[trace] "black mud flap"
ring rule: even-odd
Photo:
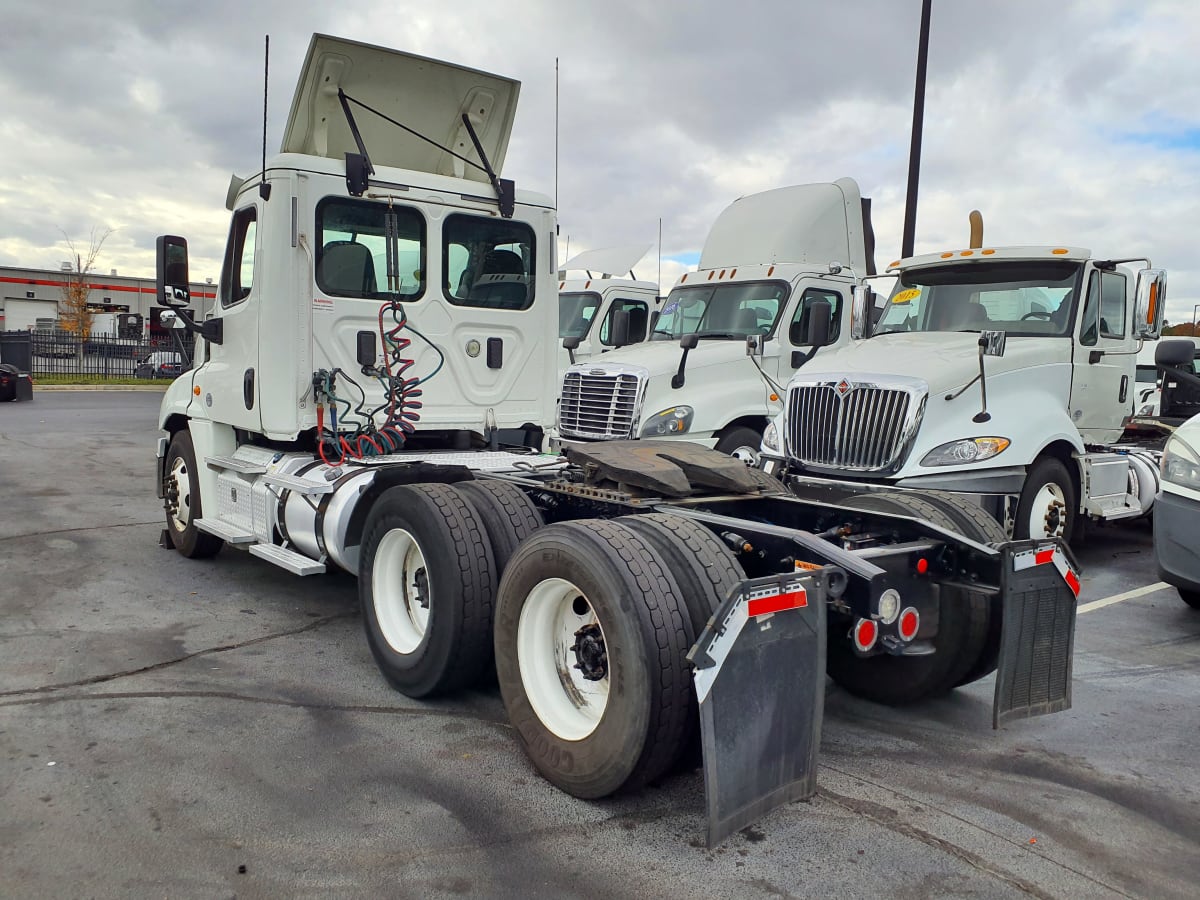
[[[847,581],[843,571],[831,568],[745,581],[718,609],[688,655],[696,668],[695,681],[700,713],[708,818],[707,844],[710,848],[780,805],[812,797],[816,788],[816,764],[824,706],[826,639],[826,602],[832,586],[839,594]]]
[[[1072,657],[1079,579],[1079,568],[1066,546],[1058,541],[1020,541],[1005,547],[1002,571],[1003,622],[994,700],[993,728],[1011,721],[1061,711],[1071,708]]]

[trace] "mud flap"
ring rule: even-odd
[[[1002,568],[1003,621],[993,708],[993,728],[1011,721],[1061,711],[1071,708],[1072,657],[1080,570],[1065,546],[1057,541],[1025,541],[1005,546]]]
[[[708,825],[707,843],[710,848],[782,804],[810,798],[816,790],[816,764],[824,708],[826,637],[826,603],[832,585],[839,594],[847,579],[841,570],[830,567],[809,572],[744,581],[716,611],[687,657],[696,666],[695,683],[700,712]]]

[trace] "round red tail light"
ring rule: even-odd
[[[856,648],[860,651],[865,652],[873,648],[878,638],[878,628],[875,622],[869,619],[859,619],[853,630],[853,637]]]
[[[919,628],[919,613],[915,608],[909,607],[901,612],[898,622],[898,629],[900,637],[906,641],[911,641],[916,635]]]

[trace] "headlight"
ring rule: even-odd
[[[990,436],[986,437],[967,438],[954,441],[938,446],[925,455],[920,464],[924,466],[945,466],[966,464],[986,460],[996,456],[1010,445],[1010,440],[1003,437]]]
[[[1150,416],[1155,414],[1154,404],[1150,403],[1147,403],[1138,410],[1137,415],[1142,416]]]
[[[764,432],[762,440],[762,447],[767,450],[777,454],[782,452],[779,437],[779,430],[774,419],[767,426]]]
[[[1200,490],[1200,454],[1180,437],[1174,434],[1166,443],[1161,460],[1160,468],[1163,481],[1193,490]]]
[[[690,428],[694,412],[693,408],[689,406],[676,406],[661,411],[650,417],[646,422],[641,431],[641,437],[645,438],[686,433]]]

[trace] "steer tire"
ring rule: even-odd
[[[688,625],[677,582],[653,544],[617,521],[581,520],[549,525],[524,542],[511,559],[500,584],[495,621],[495,652],[500,692],[519,741],[536,768],[557,787],[578,798],[595,799],[624,790],[634,790],[664,773],[677,758],[687,737],[691,688],[686,660]],[[582,621],[574,640],[586,629],[597,626],[603,647],[604,675],[575,668],[588,661],[560,638]],[[589,701],[578,687],[603,693],[603,700]]]
[[[728,430],[717,441],[714,448],[719,452],[734,456],[738,455],[752,467],[758,462],[762,438],[762,433],[746,426],[740,426]]]
[[[1064,519],[1059,536],[1066,541],[1071,541],[1078,514],[1076,488],[1066,467],[1058,458],[1043,456],[1035,461],[1028,471],[1018,503],[1013,535],[1015,540],[1031,538],[1031,522],[1038,496],[1045,488],[1056,489],[1061,495],[1066,511],[1060,514]],[[1042,532],[1032,534],[1036,538],[1047,537]]]
[[[476,511],[490,541],[499,578],[517,546],[545,524],[541,513],[526,493],[514,484],[495,480],[474,480],[455,483],[454,487]]]
[[[194,523],[202,517],[198,469],[192,438],[187,429],[176,432],[170,443],[165,461],[164,506],[167,532],[174,547],[184,557],[193,559],[210,558],[219,552],[224,542],[220,538],[199,530]]]
[[[456,489],[444,484],[419,484],[392,487],[381,494],[370,509],[364,526],[358,581],[360,602],[369,647],[383,675],[394,688],[410,697],[418,698],[448,693],[474,684],[490,669],[492,658],[491,624],[496,586],[496,566],[490,542],[472,507]]]
[[[919,656],[895,656],[885,653],[864,657],[857,655],[847,634],[830,622],[827,671],[834,681],[850,693],[868,700],[889,705],[903,705],[948,692],[962,683],[965,676],[977,666],[986,651],[992,615],[989,599],[984,595],[954,587],[931,585],[938,598],[938,628],[932,639],[934,654]],[[919,518],[950,531],[958,532],[955,521],[941,507],[918,496],[884,494],[853,496],[840,504],[845,507]]]

